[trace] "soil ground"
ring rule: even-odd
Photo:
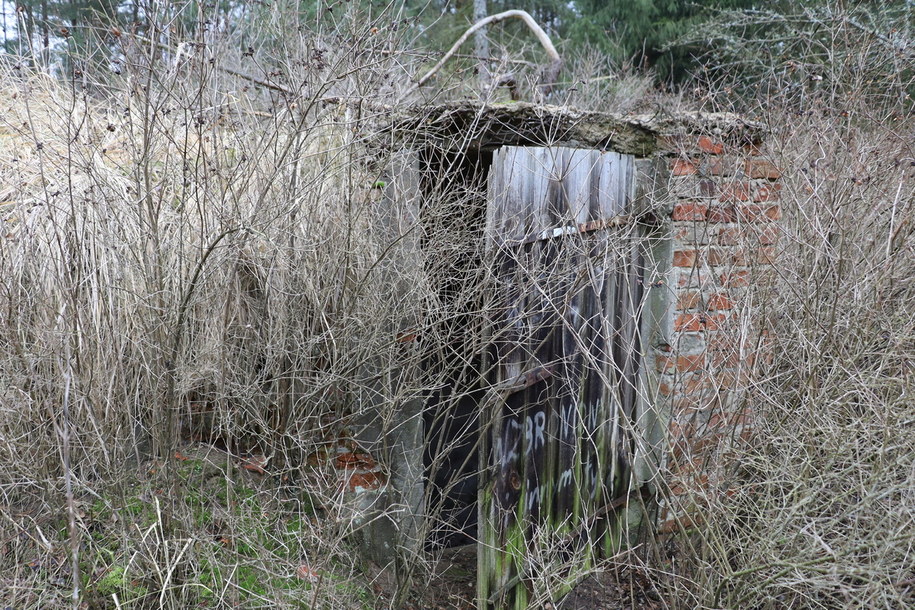
[[[572,591],[556,604],[556,610],[653,610],[663,608],[649,580],[641,573],[627,566],[618,568],[610,567],[586,577]],[[472,610],[476,608],[475,602],[477,570],[475,544],[445,550],[435,570],[435,575],[411,610]]]
[[[8,573],[0,576],[0,607],[33,608],[53,607],[66,603],[70,582],[67,529],[60,509],[37,500],[33,505],[22,505],[10,513],[12,529],[7,531],[0,527],[0,551],[6,551]],[[267,476],[253,458],[238,458],[207,445],[188,442],[175,457],[184,473],[191,473],[194,492],[208,499],[206,505],[195,507],[200,517],[208,517],[211,512],[241,520],[238,504],[233,510],[217,501],[226,481],[232,480],[237,498],[264,499],[261,511],[283,510],[276,477]],[[115,497],[88,496],[77,501],[81,523],[95,550],[111,548],[111,557],[121,552],[122,521],[140,521],[152,519],[151,499],[158,493],[144,472],[152,472],[155,464],[130,465],[138,471],[135,483],[127,486],[128,503],[121,506]],[[554,607],[558,610],[651,610],[662,607],[648,578],[630,566],[609,564],[607,569],[588,576]],[[475,610],[477,567],[476,544],[442,550],[430,577],[416,586],[406,608],[410,610]],[[337,599],[337,607],[374,607],[380,610],[392,607],[396,585],[391,574],[370,569],[366,573],[351,575],[354,590],[364,590],[367,595],[357,598]],[[92,570],[84,607],[108,608],[110,595],[102,585],[120,573],[104,562],[85,567]],[[225,540],[220,532],[212,533],[215,523],[193,533],[204,543],[208,540],[219,547]],[[31,534],[36,531],[57,533],[54,544],[36,545]],[[156,601],[137,599],[134,607],[148,607]],[[20,591],[10,599],[4,591]],[[88,545],[81,556],[91,556]],[[259,557],[241,557],[254,563]],[[214,607],[202,600],[199,607]],[[120,590],[128,585],[118,582]]]

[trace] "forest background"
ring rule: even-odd
[[[452,99],[507,100],[507,93],[480,84],[480,59],[469,43],[428,87],[414,84],[477,16],[526,9],[557,45],[565,66],[546,103],[609,112],[735,111],[768,125],[766,158],[782,171],[776,290],[749,288],[742,308],[763,314],[771,331],[773,360],[754,380],[746,397],[759,417],[753,444],[736,447],[717,464],[729,487],[700,490],[687,500],[702,513],[701,528],[685,524],[594,568],[613,579],[610,603],[669,608],[774,607],[911,607],[915,602],[915,360],[915,117],[915,8],[912,1],[805,0],[800,2],[560,1],[67,2],[3,0],[0,71],[0,445],[0,607],[468,607],[474,593],[450,588],[440,550],[414,549],[383,574],[364,561],[353,541],[360,527],[341,497],[332,469],[311,463],[342,431],[334,424],[362,410],[366,364],[403,370],[403,348],[385,325],[419,302],[428,316],[422,345],[450,345],[461,328],[448,325],[473,303],[485,274],[455,278],[448,274],[475,244],[472,228],[457,222],[471,198],[447,193],[427,209],[428,282],[394,299],[366,224],[379,199],[383,163],[367,144],[392,110]],[[521,23],[507,22],[488,28],[492,70],[515,73],[524,99],[535,99],[544,53]],[[406,361],[413,374],[395,400],[427,394],[454,373],[425,366],[428,353]],[[202,409],[206,427],[225,439],[259,439],[257,454],[227,445],[211,452],[185,432]],[[546,579],[539,592],[548,604],[557,583]]]
[[[317,32],[330,32],[341,24],[342,6],[358,5],[362,16],[369,20],[396,13],[399,19],[409,19],[412,47],[435,54],[443,52],[476,18],[512,9],[528,11],[566,54],[586,49],[604,54],[619,66],[628,65],[653,69],[661,82],[682,83],[698,66],[696,59],[736,42],[735,38],[752,39],[755,33],[771,41],[762,32],[793,15],[814,15],[824,9],[877,11],[885,23],[896,22],[897,26],[910,20],[913,6],[910,0],[842,2],[823,0],[757,2],[753,0],[639,0],[628,2],[607,0],[410,0],[400,3],[362,0],[358,2],[322,2],[276,3],[219,1],[205,4],[211,30],[243,30],[252,28],[273,9],[294,10],[298,21]],[[89,31],[113,25],[143,33],[148,9],[147,2],[25,0],[19,2],[3,1],[2,19],[3,45],[7,51],[21,52],[27,40],[31,49],[41,51],[60,46],[64,39],[77,46],[87,44]],[[191,35],[200,7],[195,2],[182,5],[175,25]],[[492,35],[497,42],[522,35],[522,25],[510,23]],[[790,47],[790,41],[784,40],[769,51],[778,56],[779,46]],[[16,21],[22,16],[22,30]],[[708,57],[707,65],[717,64]],[[744,30],[732,29],[739,24]]]

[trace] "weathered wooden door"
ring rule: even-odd
[[[642,294],[642,253],[632,212],[635,191],[635,162],[629,155],[567,148],[504,147],[495,153],[488,184],[487,241],[496,276],[493,300],[493,389],[484,407],[481,464],[485,469],[480,494],[479,599],[483,608],[525,608],[549,601],[545,596],[567,588],[602,554],[618,550],[624,525],[618,515],[630,488],[633,411],[639,389],[640,344],[639,323]]]

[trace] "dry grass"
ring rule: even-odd
[[[376,91],[380,78],[397,74],[398,60],[353,45],[315,57],[322,39],[311,35],[285,41],[285,62],[273,77],[285,93],[230,76],[232,53],[219,54],[218,40],[206,51],[169,61],[155,48],[124,36],[120,41],[121,75],[111,74],[104,62],[55,81],[16,57],[2,57],[0,151],[2,217],[0,347],[2,507],[4,606],[58,607],[83,600],[96,607],[283,606],[350,607],[371,602],[373,592],[361,573],[361,561],[341,542],[354,528],[332,473],[305,467],[307,457],[347,432],[368,361],[390,366],[396,345],[388,327],[411,294],[380,297],[386,255],[372,228],[385,159],[364,145],[379,121],[372,111],[324,98]],[[241,467],[242,452],[268,457],[267,476],[250,477]],[[186,442],[201,434],[224,450],[209,456],[189,455]]]
[[[766,154],[783,172],[782,208],[784,213],[775,281],[748,294],[771,330],[772,366],[761,369],[745,400],[756,413],[752,442],[734,447],[716,467],[728,475],[720,488],[694,498],[704,506],[702,525],[681,538],[670,581],[678,604],[685,607],[903,608],[915,603],[915,575],[912,558],[915,551],[915,402],[911,399],[915,384],[915,169],[915,117],[910,97],[912,75],[896,71],[888,81],[882,68],[896,60],[883,41],[863,35],[839,13],[817,39],[817,55],[797,57],[799,65],[818,65],[822,56],[831,57],[829,81],[808,81],[806,91],[799,90],[795,74],[774,66],[762,78],[768,91],[777,91],[749,109],[771,127]],[[760,70],[758,41],[750,43],[744,58],[752,70]],[[734,88],[722,87],[715,100],[729,105]]]
[[[462,369],[421,366],[419,352],[405,354],[392,329],[421,302],[426,342],[446,346],[464,331],[456,321],[473,309],[485,268],[454,282],[449,270],[464,268],[476,228],[456,221],[474,193],[450,191],[426,202],[427,280],[398,293],[386,289],[395,260],[374,228],[385,165],[376,138],[389,106],[408,101],[405,74],[419,71],[400,50],[400,34],[375,35],[378,21],[351,19],[347,45],[315,35],[273,36],[292,25],[276,14],[262,33],[258,67],[245,63],[229,40],[173,63],[143,41],[120,41],[122,75],[110,74],[104,61],[57,81],[9,56],[0,61],[0,411],[0,583],[4,605],[15,607],[193,607],[366,607],[404,601],[412,574],[428,569],[426,554],[403,562],[394,602],[380,601],[360,558],[344,540],[357,528],[330,469],[306,467],[308,458],[355,429],[378,370],[406,380],[372,417],[392,422],[396,405],[439,388]],[[906,607],[913,603],[915,391],[915,179],[914,122],[905,96],[875,98],[846,80],[843,88],[813,91],[800,109],[795,99],[766,99],[757,112],[772,127],[768,155],[784,171],[783,230],[777,282],[751,295],[771,327],[773,362],[745,397],[757,413],[753,443],[733,450],[721,468],[728,487],[703,494],[704,526],[676,539],[679,552],[668,566],[627,553],[635,571],[657,570],[665,607]],[[559,96],[583,105],[639,107],[646,80],[624,75],[617,81],[587,80],[601,60],[585,56]],[[265,476],[243,469],[242,452],[269,457]],[[224,71],[241,67],[281,88],[260,86]],[[556,584],[546,572],[537,590],[546,599]],[[217,448],[187,442],[202,430]],[[443,82],[435,97],[467,86]]]

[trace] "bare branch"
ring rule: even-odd
[[[534,34],[549,57],[551,61],[544,71],[541,77],[541,85],[544,93],[548,93],[551,89],[558,76],[561,67],[562,61],[550,38],[530,14],[522,10],[510,10],[484,18],[478,21],[465,32],[434,67],[416,82],[417,87],[422,86],[430,80],[474,33],[489,25],[513,18],[521,19]]]

